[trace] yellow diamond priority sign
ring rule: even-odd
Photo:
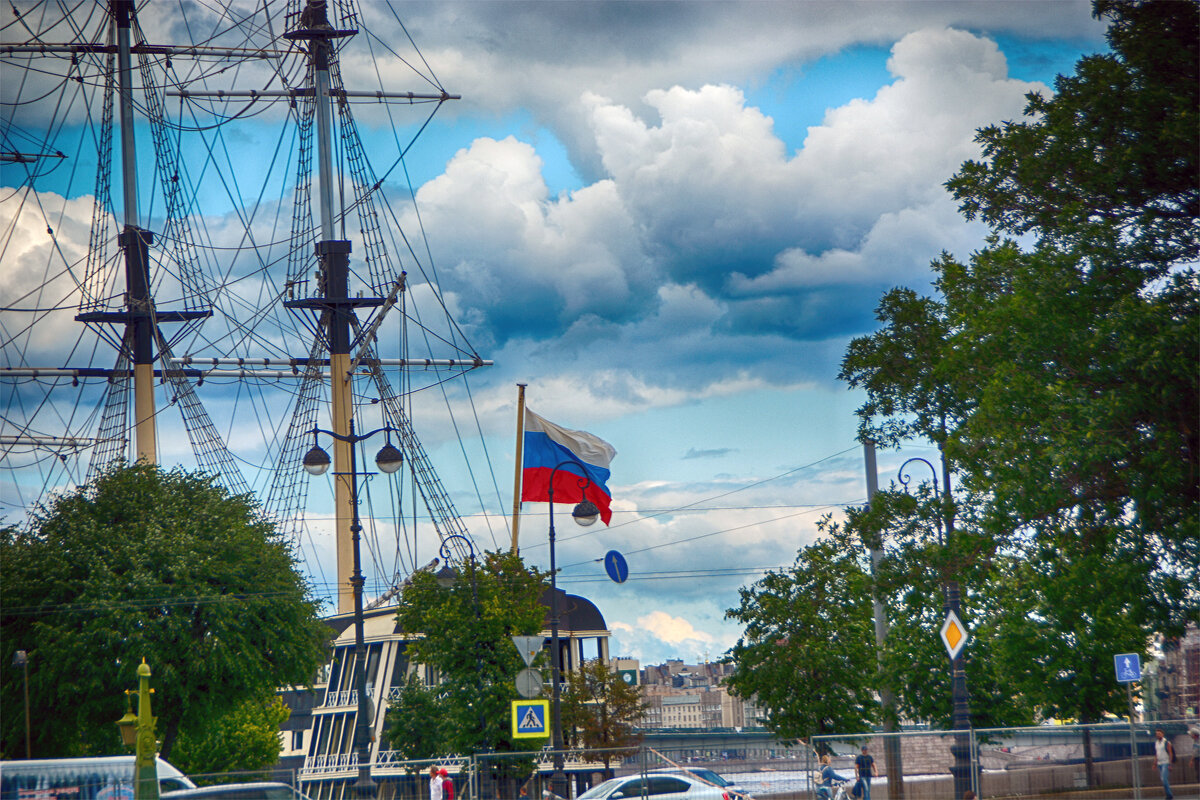
[[[942,640],[951,659],[956,658],[962,650],[968,638],[967,630],[952,609],[947,615],[940,632]]]

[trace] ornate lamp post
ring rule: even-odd
[[[952,771],[954,782],[954,797],[961,798],[966,790],[972,789],[969,734],[970,724],[969,697],[964,666],[964,657],[961,649],[951,660],[952,694],[952,726],[955,731],[954,741],[951,750],[954,760]],[[955,578],[941,578],[944,597],[944,615],[948,617],[952,612],[955,618],[961,620],[960,585]],[[924,458],[916,457],[905,460],[898,472],[898,480],[907,492],[911,477],[904,472],[913,461],[922,463],[931,469],[934,496],[940,506],[944,495],[939,492],[938,471],[931,462]],[[954,531],[954,520],[948,509],[943,509],[936,520],[940,547],[945,548]],[[943,458],[943,475],[946,500],[951,497],[949,471]]]
[[[349,481],[351,509],[352,569],[351,580],[354,604],[355,652],[354,683],[358,700],[354,738],[354,748],[357,759],[359,775],[354,788],[357,797],[367,799],[376,797],[377,787],[371,777],[371,733],[370,729],[371,703],[367,693],[365,664],[366,658],[363,605],[363,578],[360,553],[361,527],[358,510],[356,452],[355,445],[381,432],[391,432],[393,428],[383,427],[358,436],[354,432],[354,419],[350,418],[348,435],[341,435],[329,430],[313,428],[312,435],[325,434],[350,445],[350,473],[345,476]],[[376,463],[380,471],[391,475],[402,466],[403,458],[399,450],[391,444],[389,440],[376,456]],[[330,456],[315,443],[303,460],[304,469],[311,475],[317,476],[325,473],[330,465]]]
[[[445,565],[434,575],[440,587],[448,589],[454,586],[458,579],[458,572],[448,564],[453,555],[451,543],[457,541],[466,547],[470,564],[470,582],[472,594],[472,607],[477,626],[481,618],[481,610],[479,602],[476,575],[476,552],[472,541],[462,534],[452,533],[447,535],[440,545],[439,554]],[[477,682],[477,697],[476,701],[479,712],[480,749],[488,749],[486,726],[486,714],[483,701],[484,683],[482,660],[479,655],[478,639],[474,638],[473,645],[477,666],[476,672]]]
[[[155,728],[156,718],[151,715],[150,695],[154,692],[149,686],[150,668],[143,659],[136,671],[139,677],[138,710],[135,716],[130,705],[125,716],[117,722],[125,745],[135,747],[134,777],[134,800],[159,800],[159,790],[156,760],[156,739]],[[126,690],[127,701],[131,704],[130,698],[135,692]]]
[[[554,509],[554,495],[555,479],[559,470],[565,466],[577,465],[583,474],[577,476],[582,499],[572,511],[572,516],[580,526],[591,526],[599,517],[599,509],[584,497],[584,492],[591,482],[582,464],[572,459],[557,464],[551,472],[548,493],[549,521],[549,543],[551,586],[551,628],[552,672],[553,756],[554,769],[550,783],[552,792],[560,797],[567,797],[567,780],[563,767],[563,757],[564,743],[561,716],[561,653],[559,639],[559,610],[556,583],[556,571]]]

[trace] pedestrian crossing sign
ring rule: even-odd
[[[523,738],[548,738],[550,734],[549,729],[549,702],[543,698],[539,700],[516,700],[512,702],[512,735],[514,739]]]

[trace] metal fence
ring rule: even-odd
[[[968,787],[982,800],[1000,798],[1063,797],[1075,800],[1116,800],[1165,797],[1155,759],[1154,731],[1159,728],[1174,744],[1178,758],[1169,768],[1169,779],[1176,798],[1200,798],[1200,781],[1188,726],[1197,724],[1195,719],[1136,724],[1059,725],[1022,728],[977,729],[966,732],[969,748],[963,770]],[[955,733],[940,731],[905,731],[893,734],[813,737],[814,748],[831,755],[834,770],[853,779],[855,758],[865,745],[875,760],[878,776],[871,785],[871,800],[960,800],[955,788]],[[816,767],[815,753],[809,757]]]
[[[572,749],[559,752],[545,749],[522,753],[489,753],[422,761],[405,761],[393,754],[382,754],[371,767],[380,800],[427,800],[429,766],[446,768],[455,786],[455,800],[555,800],[550,788],[557,754],[568,779],[567,798],[571,800],[603,780],[663,769],[708,770],[734,785],[727,790],[730,800],[740,800],[740,792],[758,800],[817,800],[814,774],[819,766],[816,751],[804,745],[787,746],[766,738],[748,745],[735,736],[714,735],[684,746],[663,746],[650,739],[636,748],[605,750]],[[1168,771],[1175,798],[1200,800],[1200,777],[1188,725],[1200,724],[1192,720],[1139,724],[1063,725],[965,731],[968,784],[981,800],[1008,798],[1066,798],[1070,800],[1149,800],[1165,796],[1154,761],[1154,729],[1161,728],[1174,743],[1178,757]],[[952,773],[955,763],[955,732],[910,730],[898,733],[813,737],[815,750],[830,754],[834,770],[844,777],[854,779],[854,759],[865,745],[875,760],[878,775],[871,784],[871,800],[959,800]],[[267,775],[244,773],[192,777],[199,784],[267,779],[290,783],[315,800],[352,800],[356,765],[351,765],[339,775],[311,772]]]

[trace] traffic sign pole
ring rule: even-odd
[[[1141,800],[1140,773],[1134,719],[1134,703],[1132,689],[1132,684],[1141,680],[1140,653],[1125,653],[1114,655],[1114,666],[1117,682],[1125,684],[1127,691],[1131,753],[1131,761],[1132,783],[1134,791],[1134,800]]]
[[[1137,754],[1136,732],[1134,725],[1134,704],[1132,690],[1132,682],[1126,682],[1129,716],[1129,725],[1131,749],[1131,767],[1133,778],[1134,800],[1141,800],[1141,794],[1139,760]]]

